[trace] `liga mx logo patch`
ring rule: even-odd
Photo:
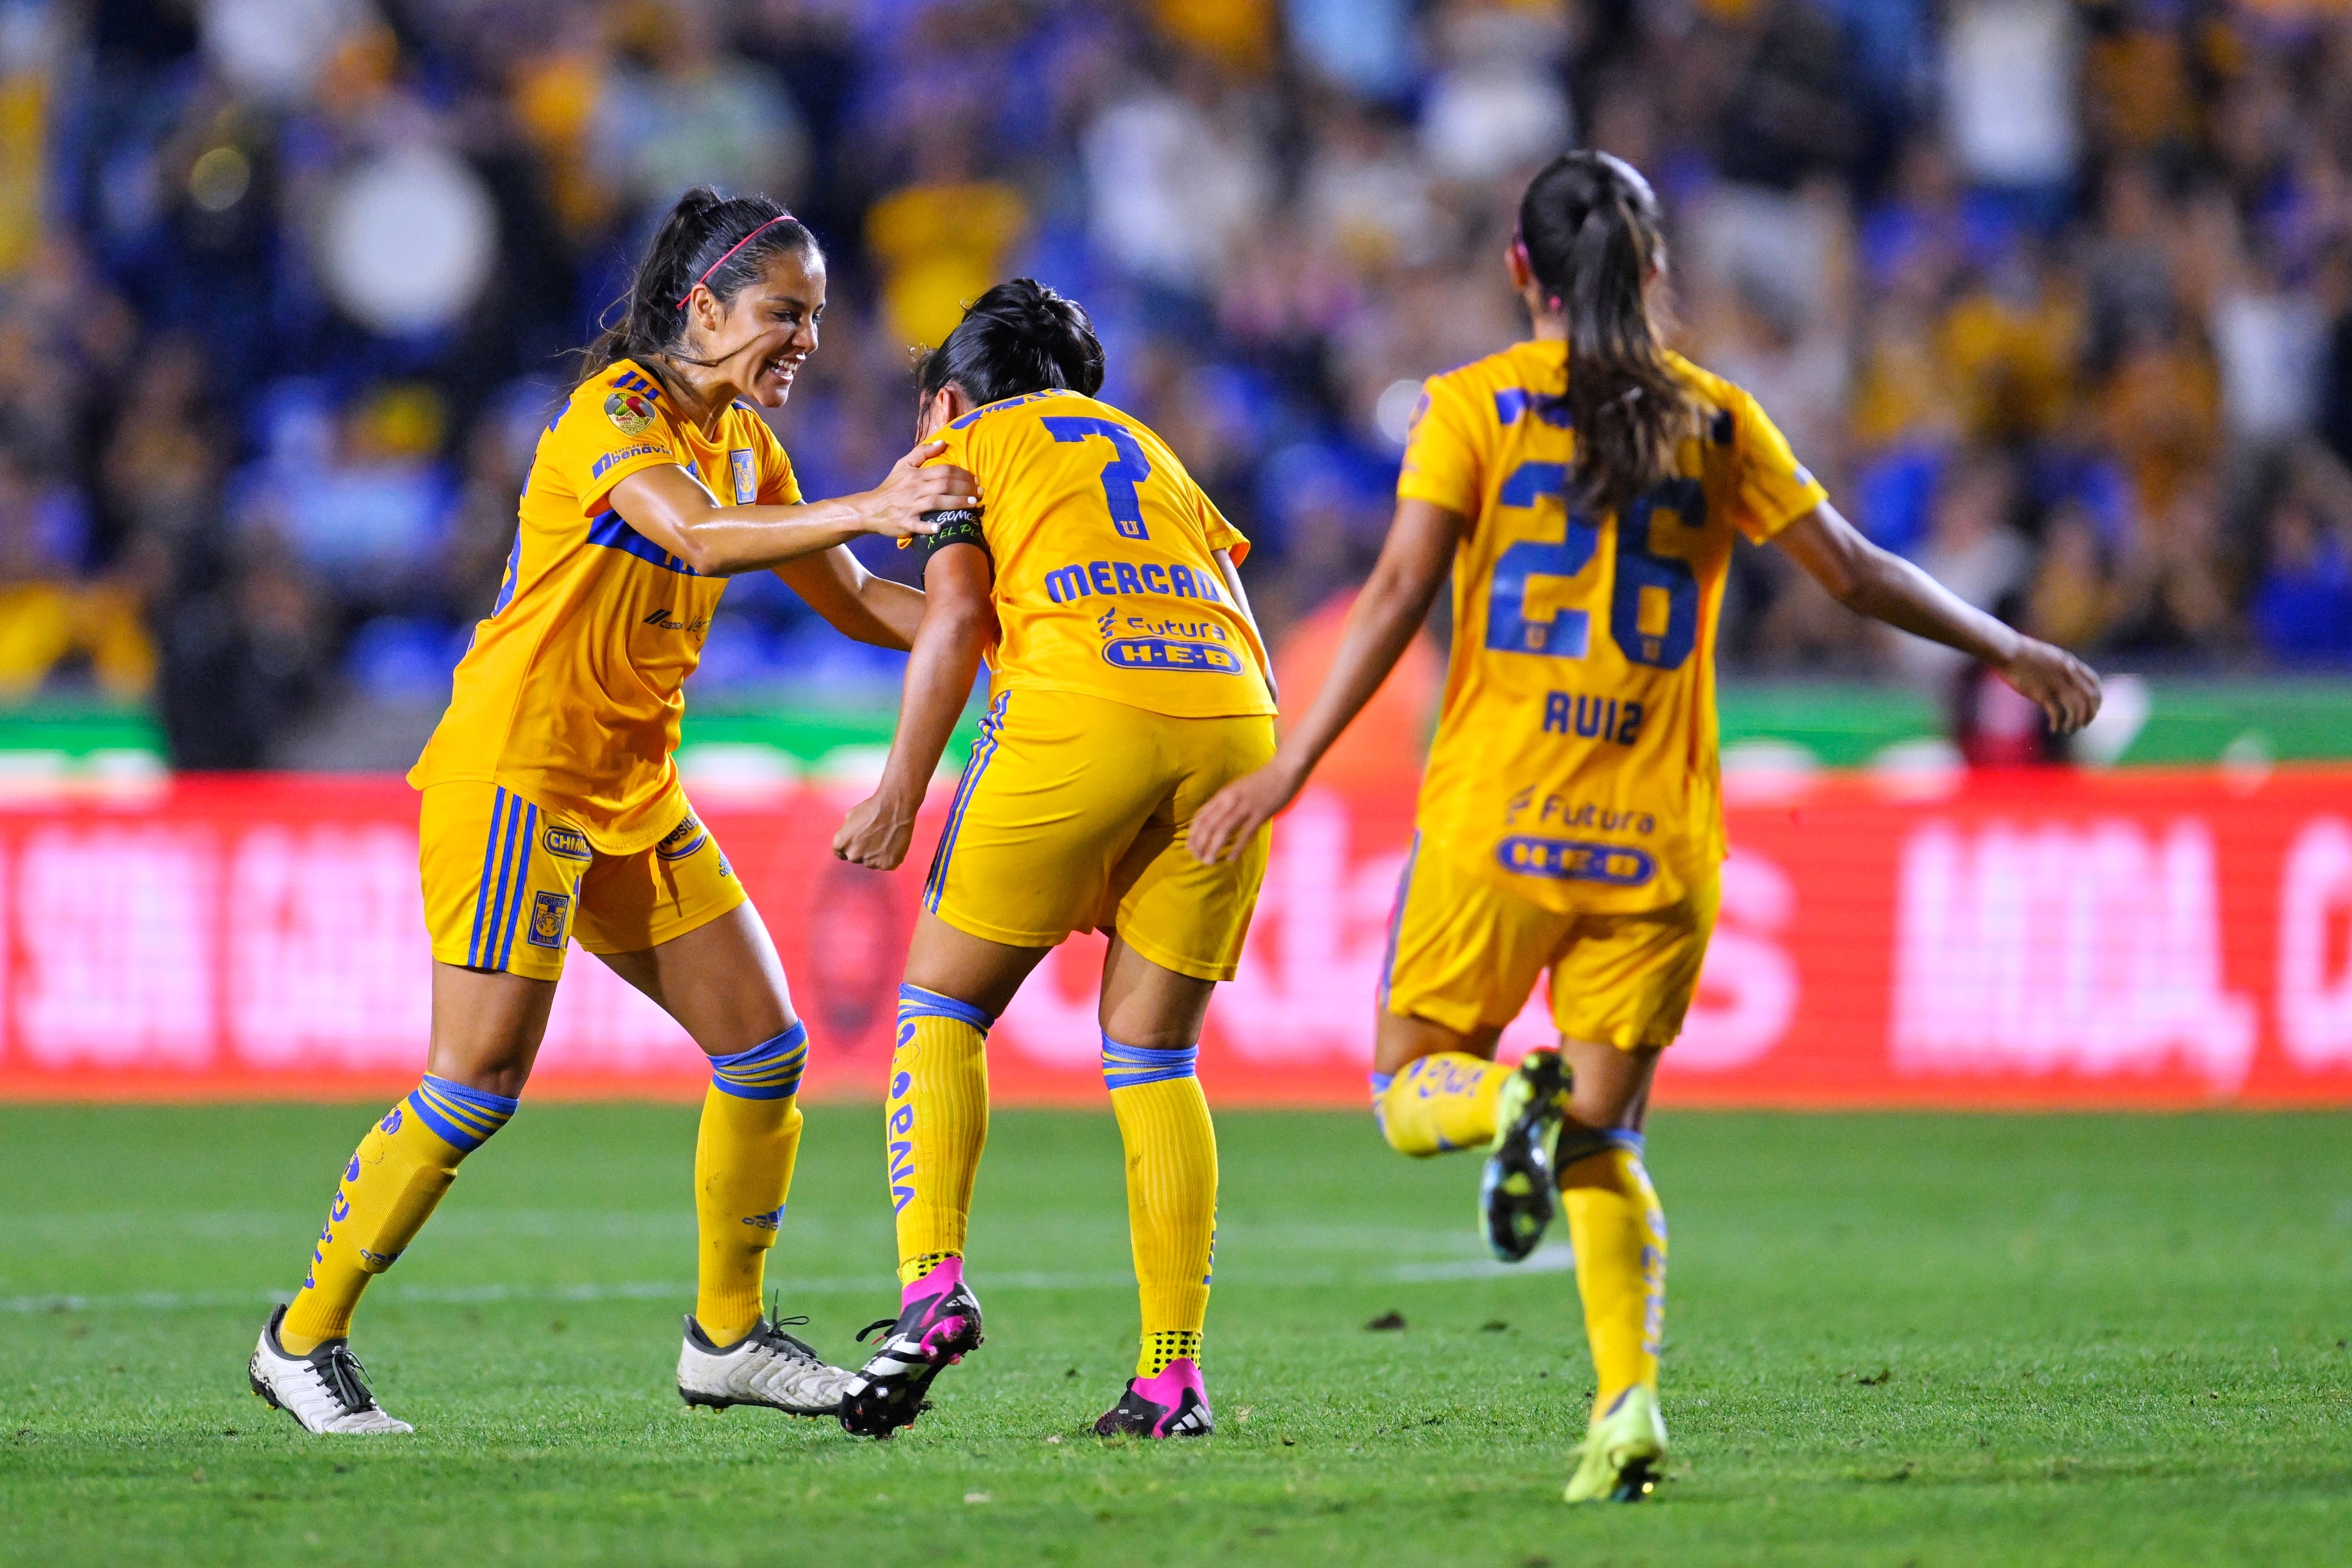
[[[622,390],[610,394],[604,403],[604,411],[611,422],[625,434],[633,436],[640,434],[651,425],[656,415],[653,402],[639,392]]]
[[[541,890],[535,894],[527,940],[530,944],[549,948],[562,948],[565,941],[565,925],[571,900],[568,894]]]
[[[746,449],[730,449],[729,458],[736,506],[752,505],[757,497],[757,480],[753,453]]]

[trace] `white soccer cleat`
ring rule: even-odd
[[[412,1433],[413,1427],[384,1411],[368,1389],[362,1366],[350,1349],[348,1338],[329,1339],[303,1356],[294,1356],[283,1349],[278,1332],[287,1309],[280,1305],[265,1326],[247,1371],[252,1391],[271,1406],[287,1411],[305,1430],[320,1435],[378,1435]]]
[[[824,1363],[811,1346],[783,1332],[779,1323],[763,1316],[741,1340],[724,1349],[713,1344],[692,1314],[687,1314],[677,1375],[679,1396],[688,1405],[721,1409],[739,1405],[759,1405],[805,1417],[836,1416],[855,1375]],[[806,1322],[803,1317],[781,1322]]]

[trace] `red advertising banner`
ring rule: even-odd
[[[1855,777],[1802,780],[1734,805],[1720,923],[1687,1030],[1663,1067],[1657,1097],[1665,1104],[2036,1106],[2352,1103],[2352,768],[2282,768],[2260,779],[2208,772],[1989,775],[1905,788]],[[174,1098],[385,1095],[414,1082],[427,1030],[429,965],[418,900],[415,796],[396,779],[195,778],[73,798],[0,798],[0,1098]],[[1212,1098],[1226,1103],[1363,1103],[1377,969],[1412,812],[1409,797],[1317,792],[1282,818],[1246,960],[1212,1008],[1201,1070]],[[808,785],[751,793],[697,790],[698,804],[768,920],[813,1037],[810,1093],[879,1098],[899,967],[945,789],[937,792],[912,865],[887,877],[834,862],[829,836],[854,794]],[[585,954],[573,953],[531,1090],[535,1095],[693,1095],[705,1081],[699,1055],[667,1017]],[[1001,1101],[1091,1103],[1100,1097],[1093,998],[1101,939],[1079,938],[1049,958],[991,1036],[992,1079]],[[1548,1038],[1541,989],[1505,1039],[1507,1055]]]

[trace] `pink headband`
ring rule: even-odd
[[[787,212],[768,220],[747,234],[731,246],[699,277],[685,296],[680,298],[674,308],[682,309],[690,298],[694,287],[706,285],[709,277],[737,252],[761,233],[779,223],[792,221],[793,215]]]

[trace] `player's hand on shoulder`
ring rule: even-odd
[[[2041,706],[2056,734],[2072,734],[2087,725],[2100,709],[2102,692],[2100,678],[2087,665],[2062,648],[2028,637],[2021,639],[2020,648],[1998,672],[2013,688]]]
[[[891,538],[935,533],[937,523],[926,520],[925,514],[981,506],[981,490],[976,477],[959,465],[930,463],[945,447],[945,442],[921,441],[895,464],[881,486],[863,497],[861,509],[870,532]]]
[[[1187,832],[1187,845],[1196,860],[1207,864],[1237,856],[1268,821],[1289,805],[1301,787],[1277,761],[1226,784],[1194,814]]]
[[[843,861],[881,871],[894,870],[904,862],[910,845],[915,824],[915,810],[892,801],[878,792],[851,809],[833,840],[834,853]]]

